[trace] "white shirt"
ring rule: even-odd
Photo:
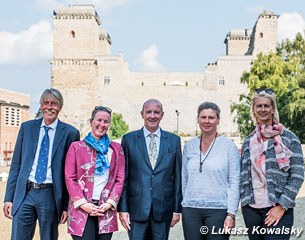
[[[109,177],[109,172],[110,168],[109,168],[105,170],[103,175],[94,175],[94,185],[93,190],[92,199],[97,200],[99,200],[102,191],[106,185]],[[109,163],[109,167],[110,166],[112,157],[113,150],[110,147],[108,148],[107,159]]]
[[[48,125],[44,122],[44,119],[43,119],[41,124],[38,142],[34,160],[30,174],[28,180],[32,182],[36,182],[35,177],[36,170],[38,161],[38,158],[40,150],[40,146],[44,135],[45,135],[45,131],[44,126],[46,126],[50,127],[48,134],[50,142],[49,151],[48,162],[46,180],[42,183],[53,183],[52,178],[52,173],[51,166],[53,145],[56,129],[56,128],[58,124],[58,119],[55,120],[52,124]]]

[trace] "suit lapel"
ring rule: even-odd
[[[157,167],[161,160],[164,155],[165,157],[166,151],[168,148],[168,138],[165,132],[161,129],[161,134],[159,150],[158,156],[155,168]]]
[[[139,130],[138,129],[137,136],[137,144],[139,145],[139,149],[143,157],[149,166],[151,166],[149,159],[149,156],[147,151],[146,142],[143,130],[143,128]]]
[[[32,135],[31,142],[32,140],[32,147],[33,145],[32,152],[33,157],[32,160],[34,161],[35,156],[37,148],[40,131],[42,119],[40,119],[34,122],[33,123],[31,131]]]
[[[52,153],[52,161],[54,158],[54,156],[59,146],[62,141],[63,135],[64,137],[64,133],[65,125],[59,120],[58,119],[58,124],[56,130],[54,138]]]

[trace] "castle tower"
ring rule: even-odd
[[[230,55],[239,56],[245,55],[247,52],[249,47],[250,39],[252,32],[252,30],[248,29],[235,29],[237,30],[232,29],[227,35],[224,42],[226,45],[226,55]]]
[[[89,115],[79,114],[85,109],[92,109],[92,103],[97,104],[95,98],[97,89],[96,88],[99,81],[99,59],[103,56],[109,56],[111,41],[109,35],[100,28],[100,19],[92,5],[75,5],[77,6],[62,7],[54,12],[54,33],[53,58],[51,61],[51,86],[58,89],[62,92],[65,101],[63,109],[61,113],[61,118],[79,128],[86,124]]]
[[[261,52],[265,54],[275,51],[277,44],[277,39],[278,35],[277,30],[277,20],[279,16],[269,11],[265,11],[261,14],[260,14],[253,28],[254,29],[234,29],[229,32],[226,37],[224,42],[226,45],[226,55],[231,56],[237,56],[250,55],[257,56]]]
[[[264,54],[271,53],[269,52],[274,52],[276,49],[278,37],[278,29],[277,31],[278,25],[278,19],[279,15],[277,15],[272,12],[268,11],[264,11],[263,13],[259,15],[258,19],[253,29],[249,48],[247,55],[251,55],[256,56],[261,52]]]
[[[93,6],[94,5],[74,5],[67,7],[63,7],[55,11],[54,12],[54,55],[59,59],[94,59],[102,55],[111,55],[110,50],[111,40],[108,34],[100,28],[101,23],[100,19]]]

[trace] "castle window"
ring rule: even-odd
[[[220,86],[224,86],[225,84],[225,82],[224,77],[218,77],[218,85]]]
[[[263,33],[261,31],[260,36],[260,38],[263,38]]]
[[[20,109],[18,109],[10,107],[6,107],[5,110],[5,125],[12,126],[20,126],[21,113]]]
[[[75,38],[75,32],[73,31],[71,31],[70,34],[72,38]]]
[[[110,76],[104,76],[104,85],[109,85],[110,83]]]

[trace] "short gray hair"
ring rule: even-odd
[[[42,105],[43,101],[46,99],[50,98],[56,101],[59,106],[62,107],[63,105],[63,97],[59,90],[52,88],[48,88],[50,89],[45,89],[40,98],[40,105]]]
[[[144,112],[144,108],[146,104],[151,103],[155,104],[160,106],[161,110],[161,112],[163,112],[163,108],[162,104],[159,100],[155,99],[149,99],[147,100],[143,103],[142,110],[140,111]]]
[[[203,103],[198,106],[197,117],[198,119],[201,112],[202,111],[206,109],[211,109],[215,111],[216,113],[217,119],[221,118],[220,117],[220,109],[217,104],[216,104],[212,102],[205,102]]]

